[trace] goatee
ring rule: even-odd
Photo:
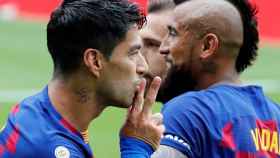
[[[165,103],[175,97],[181,95],[181,94],[189,91],[193,91],[195,88],[196,83],[192,76],[190,71],[184,70],[182,67],[172,66],[169,71],[166,78],[163,82],[160,88],[159,92],[157,96],[157,101],[159,101],[163,103]]]

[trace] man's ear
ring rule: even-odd
[[[212,34],[214,33],[210,33],[206,35],[205,35],[202,40],[203,44],[202,42],[202,53],[200,54],[200,58],[203,59],[207,59],[211,57],[216,53],[217,53],[219,45],[219,40],[217,36],[218,35]]]
[[[103,67],[102,63],[103,64],[104,57],[102,53],[99,50],[90,48],[88,49],[86,49],[84,53],[84,57],[83,59],[86,66],[89,70],[91,72],[97,77],[101,76],[100,75],[100,71],[101,71]]]

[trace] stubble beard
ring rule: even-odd
[[[161,86],[159,92],[157,96],[157,101],[159,101],[165,103],[175,97],[187,92],[195,90],[196,82],[191,74],[191,70],[187,70],[182,67],[180,67],[173,65],[168,72],[168,73]]]

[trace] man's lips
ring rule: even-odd
[[[173,64],[173,60],[172,57],[166,56],[165,55],[165,59],[166,63],[172,65]]]
[[[152,80],[155,76],[153,73],[149,72],[148,72],[144,74],[144,78],[148,81]]]

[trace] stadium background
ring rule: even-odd
[[[45,86],[51,76],[52,70],[51,59],[47,52],[46,43],[46,32],[45,34],[46,23],[50,13],[60,2],[60,0],[0,0],[0,128],[4,125],[9,111],[13,105],[20,101],[24,97],[35,93]],[[263,86],[266,93],[275,101],[280,103],[280,36],[280,0],[251,0],[259,7],[259,12],[258,17],[260,22],[259,27],[261,35],[261,39],[259,57],[255,65],[249,69],[242,75],[242,79],[247,83],[255,83]],[[100,158],[117,157],[119,152],[118,145],[118,131],[124,117],[125,111],[117,108],[108,108],[102,115],[91,124],[90,129],[90,142],[96,157]],[[145,9],[146,0],[136,0]],[[155,107],[155,111],[159,111],[161,104],[158,103]]]

